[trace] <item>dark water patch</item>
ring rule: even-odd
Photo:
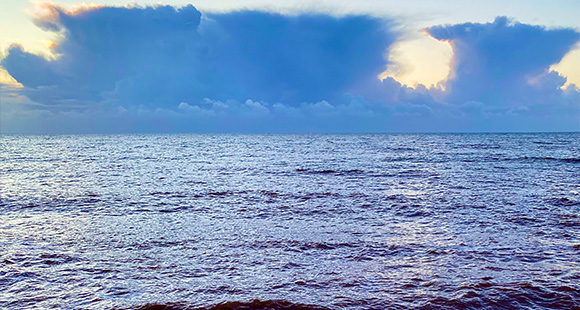
[[[408,217],[424,217],[432,215],[432,212],[427,208],[422,205],[418,204],[393,204],[390,206],[390,210],[394,211],[394,215]]]
[[[468,163],[497,163],[499,164],[504,161],[510,161],[513,159],[498,154],[488,155],[483,155],[479,154],[475,155],[471,154],[465,154],[460,160],[461,162]],[[499,169],[506,168],[501,166],[496,166],[494,168]]]
[[[17,272],[11,275],[23,280],[29,280],[36,276],[36,273],[28,272],[24,272],[21,270],[34,270],[39,271],[45,268],[56,268],[62,265],[73,264],[83,261],[80,257],[66,254],[49,253],[35,254],[31,253],[27,255],[6,255],[0,262],[0,271],[6,267],[17,268],[12,270],[13,271],[19,270],[22,272]]]
[[[399,177],[408,178],[421,177],[432,176],[434,175],[425,170],[413,169],[407,169],[399,172],[398,175]]]
[[[152,196],[159,196],[163,197],[168,196],[172,194],[171,192],[153,192],[149,194]]]
[[[127,295],[131,293],[131,290],[127,288],[123,287],[113,287],[107,290],[107,294],[113,296],[120,296]]]
[[[75,262],[79,261],[78,257],[71,256],[66,254],[46,253],[45,254],[41,254],[39,257],[41,261],[42,264],[49,265],[58,265]]]
[[[165,191],[167,192],[153,192],[149,194],[149,195],[162,198],[187,198],[188,196],[188,194],[184,192],[169,192]]]
[[[145,251],[157,249],[169,248],[186,249],[192,250],[197,248],[198,240],[193,239],[177,240],[165,240],[163,237],[157,240],[150,240],[139,242],[125,242],[119,241],[115,242],[111,242],[111,245],[121,248],[125,248],[137,249]]]
[[[460,248],[452,250],[457,255],[465,259],[486,262],[497,262],[498,260],[504,262],[513,262],[536,263],[552,259],[555,255],[554,249],[544,248],[526,248],[522,249],[514,248],[495,248],[491,247],[488,249],[464,250]],[[505,266],[501,264],[491,264],[485,266],[485,269],[496,271],[501,271],[505,269]]]
[[[220,197],[218,198],[234,195],[235,193],[236,192],[225,190],[227,191],[211,191],[206,194],[209,197]]]
[[[430,248],[425,251],[426,254],[433,255],[445,255],[454,254],[454,251],[450,249],[438,248]]]
[[[265,190],[261,190],[260,193],[261,194],[267,197],[273,198],[277,198],[283,196],[282,194],[278,192]]]
[[[317,199],[334,197],[338,197],[339,195],[335,193],[329,192],[313,192],[309,193],[305,193],[301,195],[297,195],[293,197],[296,198],[300,200],[304,200]]]
[[[395,202],[404,203],[409,201],[410,200],[406,195],[402,194],[393,194],[385,197],[385,199],[390,201]]]
[[[561,144],[561,143],[549,141],[533,141],[534,144],[543,145],[554,145]]]
[[[553,255],[549,253],[542,251],[533,251],[535,252],[521,253],[517,253],[513,254],[512,259],[527,263],[534,263],[539,262],[550,259]]]
[[[80,272],[90,274],[94,276],[98,279],[103,278],[98,276],[103,275],[114,273],[118,271],[113,269],[108,268],[90,267],[82,267],[78,269]]]
[[[580,216],[579,216],[575,214],[565,214],[559,216],[558,221],[557,223],[562,226],[571,228],[574,227],[580,227]]]
[[[178,212],[197,211],[204,211],[208,209],[206,208],[195,208],[194,206],[188,205],[184,205],[182,206],[176,206],[172,208],[164,208],[158,209],[158,211],[156,212],[163,213],[174,213]],[[150,211],[152,210],[148,210],[143,209],[139,211]]]
[[[479,143],[476,143],[472,144],[458,145],[457,148],[462,149],[470,149],[481,150],[498,149],[502,148],[502,146],[498,144]]]
[[[39,208],[41,206],[33,203],[29,203],[27,204],[26,204],[22,206],[20,206],[20,209],[23,210]]]
[[[125,310],[135,309],[138,310],[188,310],[195,309],[191,306],[189,306],[183,303],[174,303],[170,304],[148,304],[131,308],[125,308]]]
[[[336,175],[341,176],[361,175],[365,174],[366,173],[362,170],[356,169],[351,169],[349,170],[342,170],[337,172]]]
[[[414,255],[419,252],[424,251],[424,246],[409,246],[405,245],[389,244],[378,242],[374,243],[366,242],[359,242],[361,243],[352,244],[357,247],[352,250],[353,255],[346,256],[346,258],[352,258],[356,260],[370,260],[373,258],[394,256],[398,255],[403,256]],[[392,266],[393,269],[405,268],[405,266]],[[408,267],[413,267],[409,265]]]
[[[252,198],[248,195],[252,194],[251,191],[241,190],[208,190],[210,191],[196,192],[190,193],[183,191],[177,191],[173,192],[167,191],[155,191],[148,194],[158,199],[162,199],[173,200],[177,203],[183,201],[195,199],[201,199],[205,198],[214,199],[219,199],[231,197],[244,197],[247,199]]]
[[[62,199],[58,198],[60,199],[46,200],[34,199],[34,201],[25,201],[28,199],[24,199],[20,201],[13,200],[5,204],[5,210],[9,212],[14,212],[18,213],[21,212],[29,214],[35,214],[43,212],[58,211],[67,212],[69,209],[66,207],[70,206],[70,201],[76,201],[76,199]],[[86,204],[77,204],[77,206],[88,205]]]
[[[405,155],[407,156],[390,156],[386,158],[382,159],[382,162],[387,163],[393,163],[402,164],[405,162],[409,163],[413,162],[418,162],[423,163],[428,161],[432,161],[435,159],[431,159],[427,160],[424,158]]]
[[[529,216],[521,215],[523,216],[515,216],[505,217],[504,219],[515,224],[526,226],[537,226],[540,224],[545,222],[545,220],[541,218],[537,218]]]
[[[346,243],[319,242],[306,241],[289,240],[277,240],[273,241],[257,241],[249,245],[250,248],[263,249],[271,248],[275,248],[299,252],[313,250],[332,250],[345,247],[349,248],[358,246],[356,244]]]
[[[577,299],[580,295],[578,289],[567,286],[563,286],[551,288],[543,287],[526,282],[506,284],[499,284],[486,281],[457,287],[455,293],[448,297],[442,296],[427,299],[422,306],[417,307],[417,309],[517,309],[578,309],[580,305]]]
[[[130,309],[145,310],[328,310],[329,308],[316,305],[312,305],[295,303],[283,300],[262,300],[257,299],[247,302],[231,301],[220,303],[216,305],[206,306],[195,306],[184,303],[156,304],[149,304],[132,308]]]
[[[579,206],[580,205],[580,201],[578,201],[571,199],[567,197],[553,197],[555,198],[550,198],[546,200],[549,203],[554,206],[563,207]]]
[[[388,148],[385,150],[399,151],[403,151],[401,152],[408,151],[417,151],[420,149],[409,147],[392,147]]]
[[[364,241],[350,242],[323,242],[292,240],[274,240],[270,241],[257,241],[247,245],[245,247],[262,250],[273,249],[280,249],[285,251],[301,253],[306,252],[319,253],[327,251],[336,251],[342,253],[349,253],[343,258],[358,260],[371,260],[377,257],[384,257],[396,255],[413,255],[418,251],[423,251],[428,254],[439,255],[453,253],[453,249],[441,248],[432,248],[427,250],[422,246],[416,245],[412,247],[404,245],[388,244],[380,242],[368,242]],[[295,265],[297,268],[299,265]]]
[[[580,158],[571,157],[565,158],[557,158],[549,156],[544,157],[538,156],[524,156],[517,158],[517,160],[522,161],[545,161],[549,162],[551,161],[567,163],[576,163],[574,164],[580,163]]]
[[[311,200],[321,199],[338,198],[342,198],[343,196],[337,193],[331,192],[307,192],[287,193],[272,191],[263,190],[259,191],[257,196],[261,196],[267,200],[265,201],[273,203],[283,201],[288,201],[303,202]],[[251,195],[254,196],[254,194]]]
[[[342,176],[357,175],[361,175],[365,173],[363,170],[355,169],[340,170],[328,169],[319,169],[321,170],[313,169],[302,168],[298,168],[294,170],[296,171],[295,172],[306,174],[315,175],[329,175]]]
[[[332,309],[386,309],[401,310],[407,308],[399,306],[395,303],[386,303],[378,298],[377,297],[365,299],[357,298],[351,298],[344,296],[336,296],[335,299],[336,300],[332,305]]]
[[[183,182],[185,183],[183,184],[194,185],[206,185],[207,183],[206,181],[196,180],[188,180]]]
[[[87,197],[78,197],[69,199],[69,202],[65,205],[71,204],[75,204],[79,206],[83,206],[95,204],[102,202],[103,202],[103,200],[95,197],[98,197],[96,196],[91,196]]]
[[[548,309],[577,309],[580,305],[580,291],[576,288],[568,288],[561,292],[561,287],[540,286],[529,282],[519,282],[505,285],[500,285],[493,288],[502,293],[504,293],[499,295],[503,297],[497,302],[502,303],[511,303],[511,305],[521,308],[526,307],[538,307]]]

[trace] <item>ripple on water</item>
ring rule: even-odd
[[[0,307],[8,309],[350,309],[580,309],[580,241],[578,186],[580,138],[579,134],[495,135],[457,135],[283,135],[261,136],[229,135],[150,135],[22,137],[0,135],[0,143],[7,149],[0,156]]]

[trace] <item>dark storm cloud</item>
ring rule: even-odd
[[[211,39],[211,53],[219,77],[225,77],[226,85],[237,85],[231,93],[239,93],[248,98],[272,101],[295,102],[327,100],[348,90],[361,79],[370,77],[375,78],[386,66],[385,55],[395,38],[394,34],[390,32],[385,21],[362,16],[354,16],[339,18],[322,15],[281,16],[277,14],[245,11],[209,16],[211,21],[201,27],[202,36]]]
[[[199,11],[191,5],[180,8],[165,6],[136,8],[106,7],[73,13],[68,13],[55,6],[48,7],[50,14],[36,20],[36,24],[48,31],[60,31],[64,37],[53,50],[60,57],[50,61],[13,46],[2,64],[26,89],[30,98],[48,104],[60,104],[71,101],[84,102],[105,102],[126,105],[138,104],[161,107],[175,107],[181,102],[198,102],[204,98],[223,100],[235,99],[243,101],[249,98],[296,105],[304,101],[315,101],[334,98],[347,91],[359,79],[377,75],[386,66],[385,54],[395,38],[386,21],[365,16],[334,17],[325,15],[308,15],[286,16],[280,14],[250,11],[208,15],[202,19]]]

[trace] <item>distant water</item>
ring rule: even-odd
[[[0,309],[525,309],[580,309],[580,134],[404,134],[396,135],[148,135],[0,136]]]

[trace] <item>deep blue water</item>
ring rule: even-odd
[[[144,135],[0,136],[0,309],[11,309],[326,309],[580,309],[580,133],[562,134],[233,135]]]

